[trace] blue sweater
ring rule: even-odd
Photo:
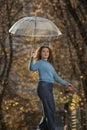
[[[65,86],[67,86],[71,83],[69,83],[64,80],[60,78],[62,77],[59,77],[52,65],[47,61],[48,60],[42,59],[40,60],[35,63],[33,61],[33,56],[30,60],[29,66],[28,69],[30,69],[32,71],[38,70],[39,74],[39,81],[45,81],[50,83],[54,83],[55,80],[56,82],[61,84]]]

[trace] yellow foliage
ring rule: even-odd
[[[20,107],[20,110],[23,111],[24,109],[24,107]]]
[[[8,108],[10,107],[6,107],[6,110],[10,109]]]

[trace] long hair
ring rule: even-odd
[[[47,60],[49,61],[47,62],[51,62],[49,63],[53,64],[53,56],[51,48],[47,46],[44,45],[42,46],[37,49],[35,58],[36,60],[37,61],[43,58],[41,56],[42,49],[47,48],[48,48],[49,52],[49,56]]]

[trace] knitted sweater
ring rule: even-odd
[[[31,57],[28,68],[29,70],[33,71],[37,70],[39,74],[39,81],[43,81],[51,83],[54,83],[56,80],[56,82],[61,84],[65,86],[68,86],[70,83],[64,80],[60,77],[59,77],[54,68],[47,60],[43,59],[39,60],[35,63],[34,64],[33,57]]]

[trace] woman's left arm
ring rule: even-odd
[[[54,69],[54,80],[59,83],[63,85],[68,87],[69,90],[73,90],[73,85],[68,82],[64,80],[59,76],[58,75]]]

